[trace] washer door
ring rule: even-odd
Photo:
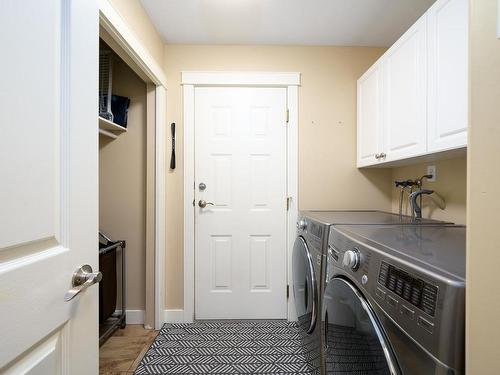
[[[325,338],[325,357],[327,374],[343,374],[350,373],[363,374],[390,375],[401,374],[392,351],[375,316],[373,311],[366,300],[356,288],[344,279],[334,278],[329,281],[325,290],[323,302],[322,320]]]
[[[317,280],[313,266],[312,258],[307,245],[303,237],[299,236],[294,243],[293,256],[292,260],[293,264],[293,290],[296,310],[298,318],[299,324],[304,331],[308,333],[312,333],[316,325],[318,298]]]

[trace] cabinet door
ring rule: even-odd
[[[428,10],[428,72],[429,76],[428,83],[428,151],[433,152],[467,146],[468,104],[468,0],[439,0]]]
[[[386,156],[384,161],[392,161],[420,155],[426,152],[426,86],[427,81],[426,68],[427,63],[426,42],[426,15],[424,15],[386,52],[384,66],[384,111],[383,115],[384,129],[384,152]]]
[[[376,62],[358,81],[357,86],[357,166],[360,167],[372,165],[379,163],[381,159],[376,157],[382,150],[382,118],[381,114],[382,110],[382,66],[380,62]]]

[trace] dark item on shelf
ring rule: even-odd
[[[170,164],[170,169],[174,170],[176,167],[175,145],[175,123],[172,123],[171,125],[172,143],[172,150]]]
[[[125,128],[127,127],[127,123],[128,111],[130,103],[130,99],[126,97],[116,95],[112,95],[111,106],[111,110],[113,114],[113,122]]]
[[[115,248],[107,253],[99,254],[99,269],[103,276],[102,280],[99,284],[99,323],[101,324],[110,317],[116,311],[117,293],[117,270],[116,266],[117,262],[117,250]]]
[[[126,297],[125,293],[126,287],[126,271],[125,273],[126,262],[125,251],[126,245],[126,241],[113,241],[103,233],[99,231],[99,268],[103,275],[103,279],[99,285],[99,346],[103,345],[107,340],[119,328],[123,329],[126,325]],[[121,303],[120,310],[116,310],[117,298],[117,280],[118,278],[116,266],[118,253],[121,257],[121,285],[120,289],[121,297]]]
[[[101,50],[99,54],[99,116],[104,118],[112,122],[114,121],[113,113],[111,109],[112,91],[113,54],[113,52],[109,50]]]

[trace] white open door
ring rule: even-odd
[[[97,235],[98,183],[97,81],[98,69],[98,6],[96,0],[2,0],[0,4],[0,45],[2,53],[0,61],[0,349],[0,374],[60,375],[98,374],[98,323],[97,286],[91,286],[70,301],[65,301],[68,290],[72,288],[72,275],[80,266],[88,264],[96,271],[98,267]],[[95,278],[90,274],[86,286]]]

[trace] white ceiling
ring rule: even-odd
[[[140,0],[165,42],[181,44],[272,44],[317,45],[390,46],[418,17],[424,13],[435,0]]]

